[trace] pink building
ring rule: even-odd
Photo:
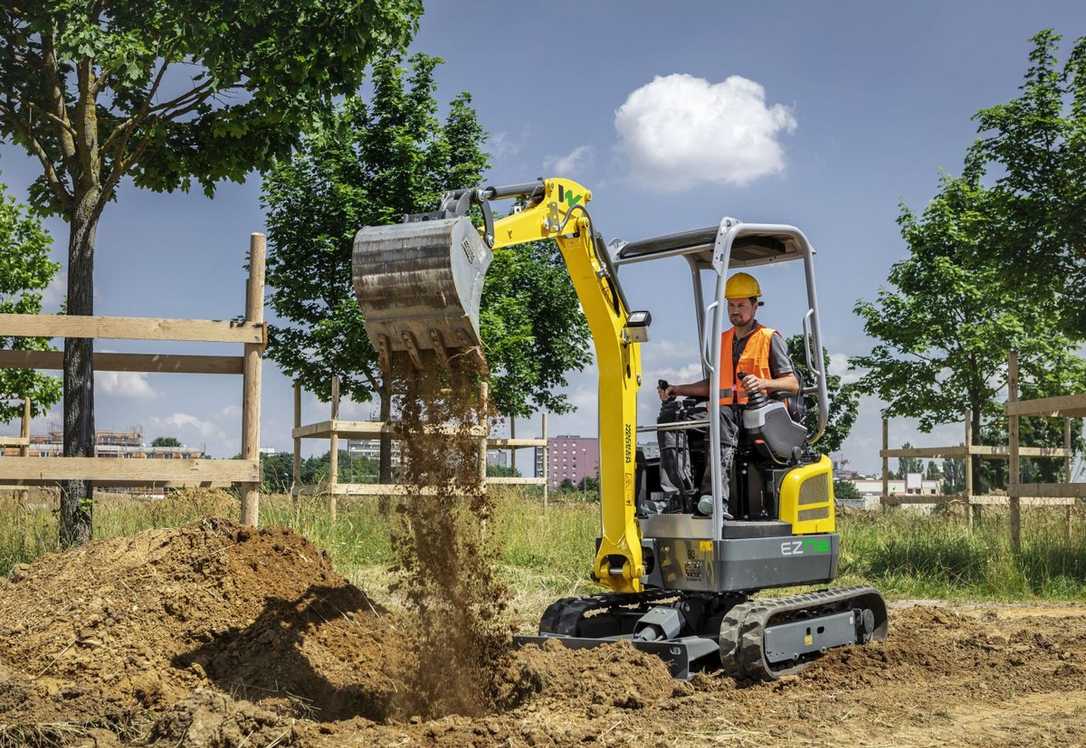
[[[589,438],[572,435],[562,435],[548,439],[548,484],[551,489],[556,489],[567,479],[577,486],[584,477],[599,478],[599,447],[597,438]]]

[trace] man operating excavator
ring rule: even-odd
[[[721,453],[723,501],[726,508],[729,495],[729,480],[738,443],[741,420],[740,411],[751,394],[760,393],[770,397],[780,394],[791,397],[800,394],[800,384],[780,333],[757,322],[754,317],[762,294],[757,280],[749,274],[740,272],[729,277],[725,289],[728,315],[733,327],[722,334],[719,394],[721,407],[720,412]],[[662,401],[666,402],[677,396],[708,398],[710,394],[709,381],[705,379],[695,383],[674,385],[657,388]],[[708,457],[699,487],[703,499],[708,498],[711,508],[710,467]],[[725,519],[732,519],[726,511]],[[661,422],[666,420],[662,412]],[[661,443],[662,452],[666,445]]]

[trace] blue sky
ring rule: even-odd
[[[1020,82],[1032,33],[1048,26],[1071,38],[1086,32],[1086,4],[1080,2],[750,3],[550,2],[542,9],[500,2],[429,3],[413,48],[446,59],[437,76],[442,100],[468,89],[492,141],[492,183],[521,182],[546,174],[570,176],[593,188],[592,213],[605,236],[629,239],[714,224],[725,214],[752,221],[793,223],[804,230],[816,246],[824,341],[838,363],[871,345],[851,309],[857,298],[873,296],[892,263],[905,255],[895,222],[900,201],[920,210],[935,191],[940,170],[956,171],[976,131],[969,117],[979,108],[1011,98]],[[213,200],[198,193],[159,195],[124,185],[100,222],[96,261],[96,312],[115,315],[222,318],[242,312],[247,234],[264,229],[258,174],[242,185],[222,184]],[[240,377],[98,375],[98,428],[142,426],[148,438],[169,433],[222,457],[240,447]],[[696,347],[688,275],[679,261],[629,267],[622,275],[632,304],[653,311],[652,342],[644,347],[646,381],[692,375]],[[265,366],[262,445],[289,449],[291,384],[269,361]],[[768,302],[759,319],[790,334],[800,329],[799,272],[760,273]],[[594,371],[571,375],[570,394],[579,412],[551,419],[551,433],[595,434]],[[856,428],[844,451],[853,466],[869,472],[878,466],[879,403],[865,399]],[[0,177],[21,200],[38,167],[13,146],[0,147]],[[100,351],[234,352],[228,346],[100,342]],[[960,439],[960,426],[948,425],[930,436],[918,436],[912,424],[895,422],[891,439],[933,444]],[[652,141],[676,103],[687,109],[671,142]],[[67,226],[50,220],[58,261],[65,258]],[[655,416],[655,393],[648,387],[641,398],[641,418]],[[322,418],[327,411],[310,396],[305,403],[307,421]],[[367,417],[371,407],[348,405],[344,417]],[[37,431],[61,420],[57,410],[34,425]],[[59,283],[47,299],[52,311],[64,296]]]

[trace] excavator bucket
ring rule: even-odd
[[[466,216],[461,216],[362,228],[355,237],[353,248],[353,284],[364,318],[368,337],[380,356],[382,369],[387,373],[397,357],[407,356],[415,369],[422,370],[434,365],[448,367],[450,358],[464,354],[476,356],[484,366],[479,328],[479,311],[484,279],[493,253]]]

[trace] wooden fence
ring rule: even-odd
[[[112,353],[93,353],[93,370],[150,373],[224,374],[242,375],[242,455],[240,459],[211,459],[205,458],[132,460],[109,457],[28,457],[23,442],[29,446],[29,414],[25,412],[18,446],[22,447],[20,456],[0,458],[0,486],[52,485],[64,480],[88,480],[94,487],[125,486],[179,487],[237,484],[241,493],[241,522],[254,527],[258,522],[261,473],[259,462],[260,410],[262,356],[267,340],[263,303],[266,247],[264,234],[253,233],[250,242],[244,320],[205,320],[94,316],[0,314],[0,337],[47,337],[231,343],[243,345],[243,356]],[[63,369],[63,354],[59,351],[0,350],[0,368]],[[11,445],[13,437],[5,437],[5,444]]]
[[[1017,351],[1011,351],[1008,360],[1008,399],[1005,405],[1005,412],[1008,417],[1009,457],[1008,494],[1010,498],[1010,519],[1012,544],[1016,550],[1020,548],[1021,538],[1020,506],[1030,497],[1046,497],[1053,501],[1064,500],[1074,504],[1077,498],[1086,497],[1086,483],[1072,483],[1071,468],[1071,418],[1086,416],[1086,394],[1052,397],[1023,401],[1019,400],[1019,364]],[[1020,418],[1029,416],[1040,417],[1064,417],[1065,474],[1068,480],[1064,483],[1021,483],[1020,457],[1030,455],[1029,448],[1020,446]],[[1068,534],[1070,534],[1071,510],[1069,506],[1068,511]]]
[[[338,496],[383,496],[406,495],[409,491],[403,484],[361,483],[340,483],[338,479],[338,454],[340,438],[374,440],[386,436],[395,439],[404,438],[397,422],[343,420],[339,418],[340,398],[339,377],[333,377],[331,381],[330,419],[302,425],[302,388],[299,382],[294,383],[292,488],[291,492],[294,497],[304,493],[301,482],[301,444],[303,439],[329,439],[329,475],[325,486],[316,488],[316,492],[328,495],[330,516],[335,520]],[[477,427],[471,434],[479,439],[479,474],[488,485],[540,485],[543,489],[544,506],[548,503],[547,464],[547,417],[544,413],[541,418],[541,436],[529,438],[491,437],[487,427]],[[515,450],[540,447],[543,451],[543,477],[486,476],[486,454],[489,449],[509,449],[515,456]],[[483,401],[486,401],[486,386],[484,382]]]
[[[1017,550],[1020,546],[1020,511],[1022,506],[1062,506],[1066,508],[1065,523],[1067,533],[1070,538],[1076,497],[1086,497],[1086,484],[1071,482],[1071,463],[1073,456],[1071,433],[1071,418],[1086,416],[1086,395],[1065,396],[1028,401],[1018,401],[1018,367],[1017,352],[1011,351],[1008,361],[1008,401],[1005,407],[1008,417],[1008,445],[980,445],[974,443],[970,412],[964,413],[964,443],[956,446],[905,448],[890,449],[889,444],[889,421],[885,417],[882,422],[882,489],[880,499],[882,506],[958,504],[967,507],[968,525],[973,526],[980,506],[1009,506],[1011,542]],[[964,466],[964,488],[960,494],[938,495],[889,495],[889,459],[901,457],[962,459]],[[1063,447],[1023,447],[1019,441],[1019,416],[1040,415],[1064,418]],[[1008,490],[1006,494],[974,494],[973,456],[988,460],[1009,460]],[[1068,482],[1057,484],[1020,484],[1020,457],[1062,459]]]

